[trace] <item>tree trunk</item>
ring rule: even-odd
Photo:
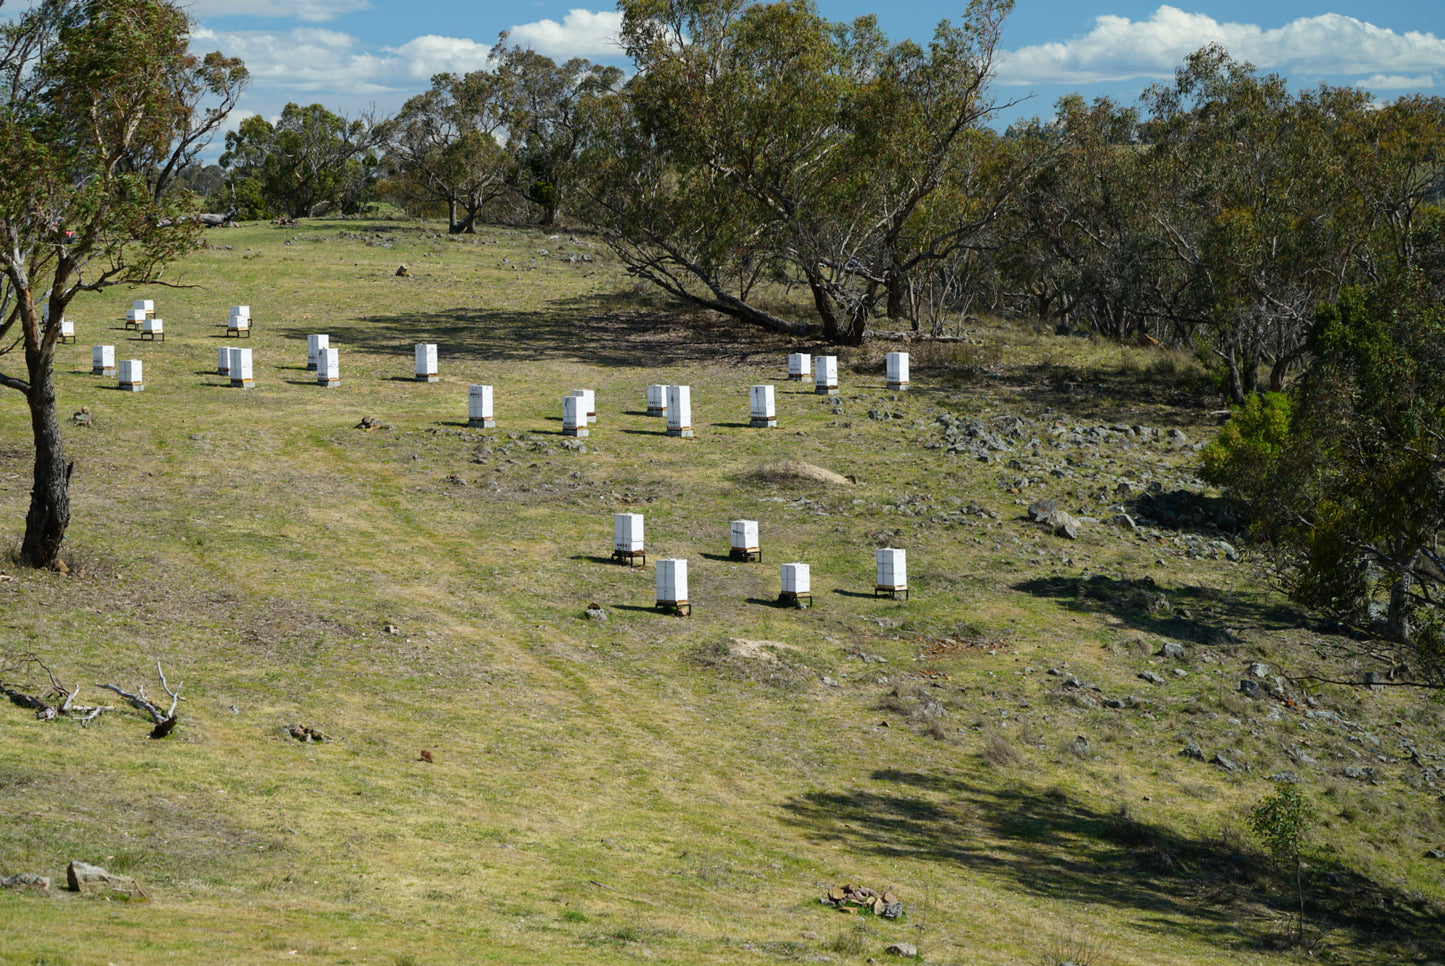
[[[1410,593],[1413,580],[1411,574],[1407,571],[1400,574],[1391,584],[1387,615],[1387,635],[1393,640],[1403,644],[1410,644],[1413,633]],[[1409,564],[1414,567],[1415,561],[1413,556]]]
[[[55,569],[60,561],[60,551],[70,519],[70,505],[68,491],[70,468],[66,460],[56,405],[50,353],[42,346],[26,352],[30,384],[27,399],[31,415],[35,454],[32,494],[20,556],[21,565],[42,569]]]

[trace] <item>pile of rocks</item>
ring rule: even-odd
[[[869,913],[887,919],[899,919],[903,914],[903,905],[893,892],[887,891],[880,893],[868,887],[848,883],[830,890],[819,900],[822,904],[831,906],[847,913]]]

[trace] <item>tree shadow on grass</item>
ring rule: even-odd
[[[1192,371],[1176,372],[1163,363],[1140,369],[1116,366],[1078,367],[1041,362],[1037,364],[1010,366],[994,381],[1016,389],[1022,397],[1041,408],[1048,407],[1073,419],[1106,422],[1129,422],[1150,420],[1162,409],[1210,410],[1222,404],[1218,392]]]
[[[777,335],[692,314],[619,308],[604,297],[593,295],[553,301],[547,310],[535,312],[497,311],[468,306],[426,314],[386,314],[331,322],[327,329],[335,343],[370,352],[407,354],[418,341],[436,342],[444,356],[510,362],[566,359],[600,366],[631,367],[646,363],[659,367],[702,364],[747,365],[772,363],[793,344]],[[280,333],[299,339],[315,330],[293,326]]]
[[[955,778],[885,768],[872,774],[876,787],[795,795],[781,803],[787,821],[813,840],[888,857],[917,859],[998,877],[1025,894],[1062,902],[1096,904],[1127,910],[1142,925],[1159,933],[1202,938],[1223,948],[1257,947],[1277,940],[1267,921],[1287,920],[1293,912],[1293,886],[1272,872],[1264,859],[1133,817],[1124,807],[1104,812],[1057,789],[1040,789],[1014,779],[993,788]],[[1425,902],[1347,868],[1322,866],[1307,888],[1307,921],[1327,927],[1351,946],[1351,962],[1441,961],[1445,954],[1445,917]]]
[[[1092,614],[1105,613],[1142,632],[1205,644],[1225,644],[1237,642],[1232,628],[1249,627],[1272,630],[1284,630],[1299,627],[1305,620],[1300,612],[1285,605],[1240,593],[1195,586],[1161,587],[1151,577],[1120,579],[1098,574],[1086,578],[1057,576],[1039,578],[1015,584],[1012,588],[1041,598],[1050,598],[1069,611]]]

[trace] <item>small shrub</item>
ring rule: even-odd
[[[982,757],[987,764],[997,767],[1006,767],[1019,764],[1022,758],[1007,737],[994,728],[990,727],[985,730]]]

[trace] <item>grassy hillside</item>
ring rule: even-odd
[[[185,699],[172,737],[149,741],[147,721],[123,705],[86,728],[0,706],[0,873],[63,874],[73,858],[136,878],[145,900],[0,890],[0,961],[19,963],[861,963],[905,942],[931,963],[1127,966],[1285,961],[1293,895],[1249,837],[1247,814],[1282,770],[1296,773],[1319,814],[1308,882],[1308,930],[1316,957],[1360,964],[1445,961],[1440,860],[1424,856],[1445,844],[1439,706],[1398,690],[1308,689],[1277,677],[1317,667],[1312,645],[1329,642],[1270,590],[1194,476],[1212,402],[1186,360],[1004,326],[975,329],[969,342],[914,348],[911,390],[885,389],[881,346],[841,355],[842,395],[831,400],[784,380],[790,345],[678,312],[640,292],[587,237],[498,230],[456,239],[408,223],[316,222],[219,230],[160,286],[86,299],[73,309],[80,342],[61,351],[61,405],[90,408],[94,425],[67,430],[74,471],[68,576],[14,570],[0,586],[4,656],[34,653],[89,704],[113,698],[100,682],[158,694],[157,661]],[[692,617],[656,613],[652,569],[610,563],[612,515],[645,513],[649,556],[689,559]],[[0,522],[17,541],[29,495],[28,417],[13,392],[0,410]],[[256,388],[236,390],[214,372],[228,304],[251,304]],[[670,439],[644,409],[648,383],[691,384],[695,439]],[[845,881],[896,892],[902,919],[841,914],[819,898]],[[90,346],[101,341],[144,361],[147,390],[130,394],[90,372]],[[873,549],[908,549],[911,593],[905,602],[873,596]],[[561,396],[593,387],[600,419],[586,441],[561,437]],[[341,387],[322,390],[304,367],[308,333],[327,333],[341,357]],[[815,607],[777,607],[779,563],[810,563]],[[118,320],[133,297],[155,298],[168,338],[142,342]],[[764,563],[728,561],[728,522],[760,521]],[[1077,541],[1047,533],[1025,511],[1045,497],[1083,520]],[[800,459],[855,478],[834,486],[756,472],[779,459]],[[748,385],[776,384],[779,428],[748,429]],[[467,386],[495,385],[497,429],[467,427]],[[413,344],[439,344],[441,383],[413,380]],[[46,684],[31,665],[3,679],[39,692]],[[317,728],[328,741],[299,743],[291,727]],[[1105,522],[1123,509],[1140,528]]]

